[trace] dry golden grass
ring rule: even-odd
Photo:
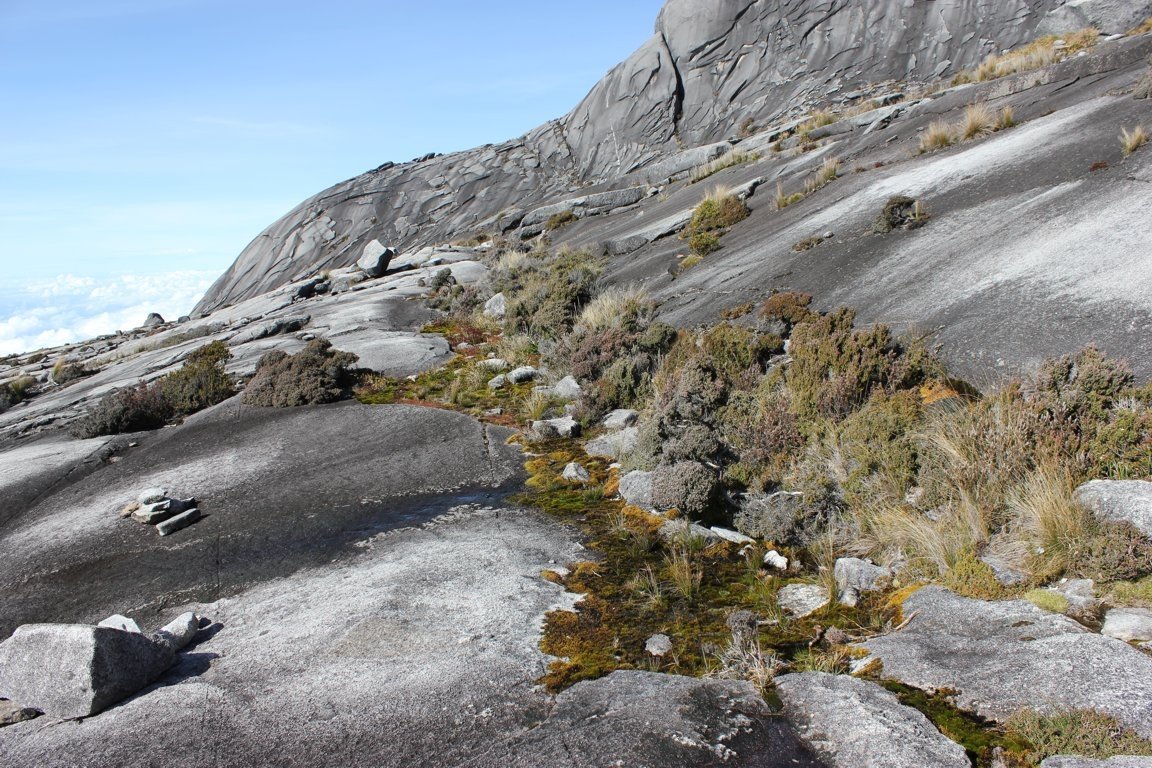
[[[1140,25],[1129,32],[1130,35],[1144,34],[1147,33],[1152,32],[1152,17],[1149,17]]]
[[[1008,105],[1001,109],[996,125],[995,130],[1003,130],[1014,127],[1018,124],[1014,115],[1014,111],[1012,106]]]
[[[690,183],[697,183],[722,170],[758,160],[760,156],[754,153],[749,153],[733,149],[715,159],[694,169],[690,178]]]
[[[995,129],[997,122],[996,116],[986,103],[976,103],[968,105],[965,109],[964,116],[960,124],[959,134],[965,141],[989,134]]]
[[[1014,518],[1011,528],[1017,537],[1027,542],[1033,555],[1030,568],[1038,576],[1056,576],[1072,566],[1080,548],[1096,533],[1091,515],[1076,503],[1072,495],[1073,484],[1067,472],[1053,467],[1042,467],[1030,473],[1023,482],[1008,498],[1008,506]]]
[[[841,161],[837,158],[826,158],[810,178],[805,183],[805,194],[811,194],[827,185],[836,179],[839,172]]]
[[[595,296],[582,310],[577,325],[594,332],[618,326],[625,318],[641,316],[648,313],[652,302],[643,288],[619,287],[612,287]]]
[[[1130,131],[1127,129],[1122,129],[1121,138],[1121,142],[1123,150],[1125,156],[1131,155],[1139,148],[1147,144],[1149,139],[1147,131],[1142,125],[1138,125]]]
[[[937,120],[930,124],[921,136],[919,146],[921,154],[949,147],[956,141],[955,129],[944,120]]]
[[[799,192],[789,194],[784,191],[783,183],[778,181],[776,194],[774,199],[777,210],[781,210],[803,199],[806,194]]]
[[[1032,71],[1051,65],[1079,52],[1093,47],[1099,40],[1100,32],[1092,27],[1058,37],[1053,35],[1042,37],[1022,47],[1001,55],[992,54],[985,58],[975,69],[962,71],[953,80],[954,84],[974,82],[983,82],[1018,73]],[[1064,44],[1061,48],[1055,47],[1058,40],[1063,40]]]

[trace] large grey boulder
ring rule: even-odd
[[[1119,640],[1092,633],[1070,618],[1045,612],[1023,600],[991,602],[964,598],[940,587],[924,587],[909,597],[902,608],[910,623],[901,630],[860,644],[870,655],[856,663],[862,667],[874,660],[881,662],[884,676],[927,691],[953,689],[957,706],[1000,722],[1026,706],[1044,712],[1089,709],[1111,715],[1144,737],[1152,737],[1152,659]]]
[[[1107,612],[1101,631],[1103,635],[1128,642],[1135,641],[1152,641],[1152,610],[1137,608],[1115,608]]]
[[[507,301],[504,293],[497,293],[486,301],[483,310],[484,314],[495,319],[503,319],[506,313],[507,305]]]
[[[870,561],[857,558],[840,558],[835,561],[834,575],[838,590],[838,602],[851,606],[855,605],[860,592],[880,590],[887,586],[892,577],[892,569],[874,564]]]
[[[140,634],[111,628],[76,624],[33,624],[20,626],[12,636],[0,644],[0,694],[26,707],[32,707],[59,718],[86,717],[97,713],[155,681],[172,665],[175,657],[174,646]]]
[[[627,504],[644,509],[651,509],[653,505],[652,490],[652,472],[636,470],[628,473],[621,477],[619,483],[619,493]]]
[[[606,430],[614,432],[619,431],[634,426],[640,414],[637,411],[630,409],[615,409],[606,415],[602,421],[602,424]]]
[[[142,325],[145,328],[153,328],[164,324],[165,322],[164,318],[159,313],[152,312],[147,315],[146,319]]]
[[[1076,501],[1092,512],[1098,519],[1108,522],[1128,522],[1147,536],[1152,539],[1152,482],[1135,480],[1094,480],[1083,484],[1075,490]]]
[[[382,276],[386,273],[392,259],[396,254],[395,249],[383,246],[378,240],[373,239],[364,246],[360,259],[356,262],[356,266],[371,278],[377,278]]]
[[[856,768],[873,765],[888,768],[971,768],[964,748],[942,735],[922,713],[899,703],[897,697],[877,684],[849,676],[812,672],[780,676],[775,680],[776,690],[782,700],[787,718],[796,725],[801,736],[833,768]]]

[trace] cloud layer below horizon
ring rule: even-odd
[[[152,275],[131,275],[115,277],[98,277],[63,274],[49,280],[35,280],[11,287],[0,302],[0,355],[16,354],[81,341],[117,331],[140,327],[150,312],[158,312],[167,320],[172,320],[189,312],[217,276],[215,272],[182,270]]]

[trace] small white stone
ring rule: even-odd
[[[766,566],[780,570],[787,570],[789,563],[788,558],[783,556],[775,550],[771,550],[765,554],[763,561]]]
[[[662,657],[672,650],[672,641],[666,634],[655,634],[646,641],[645,650],[650,654],[657,657]]]

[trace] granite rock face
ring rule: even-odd
[[[922,713],[899,703],[895,695],[874,683],[845,675],[807,672],[778,677],[775,682],[789,720],[798,723],[801,736],[834,768],[853,768],[866,765],[882,765],[888,768],[968,768],[970,764],[963,748],[942,735]]]
[[[898,4],[888,0],[785,1],[725,0],[705,5],[689,0],[669,0],[659,15],[653,36],[625,61],[611,70],[569,114],[540,126],[517,140],[398,165],[389,163],[334,186],[301,203],[253,240],[193,311],[193,315],[250,298],[290,282],[295,275],[354,264],[372,242],[393,243],[401,253],[482,228],[506,232],[519,227],[527,212],[569,197],[587,185],[617,184],[622,201],[633,200],[635,184],[615,182],[632,173],[642,181],[657,180],[703,162],[695,156],[676,162],[680,149],[732,138],[742,123],[778,119],[813,97],[821,98],[859,83],[898,78],[928,78],[974,64],[988,54],[1029,40],[1047,13],[1064,5],[1060,0],[947,0]],[[724,144],[713,145],[708,155],[723,153]]]
[[[961,597],[940,587],[922,587],[902,605],[909,623],[903,630],[861,643],[871,656],[858,662],[862,666],[874,659],[882,663],[884,676],[927,691],[955,689],[957,706],[994,720],[1003,720],[1024,707],[1050,712],[1087,708],[1111,715],[1146,738],[1152,736],[1152,659],[1120,640],[1095,634],[1065,616],[1049,614],[1024,601],[989,602]]]

